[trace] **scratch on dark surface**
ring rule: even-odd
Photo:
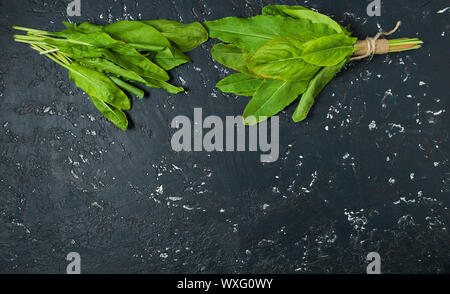
[[[426,7],[427,6],[432,2],[434,1],[432,0],[428,0],[424,1],[424,0],[422,2],[422,7]]]

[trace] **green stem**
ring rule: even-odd
[[[46,43],[42,42],[38,42],[23,40],[19,40],[17,39],[14,41],[28,44],[36,44],[45,45],[49,45]]]
[[[144,96],[144,91],[130,84],[125,82],[120,79],[113,76],[109,76],[110,79],[117,85],[121,88],[139,97],[139,98],[143,98]]]
[[[44,53],[48,58],[57,63],[65,68],[69,70],[71,70],[70,67],[52,55],[48,53]],[[32,44],[31,47],[36,50],[40,52],[44,52],[45,50],[45,48],[38,47],[37,45]]]
[[[20,26],[13,26],[13,29],[24,31],[25,31],[32,34],[36,34],[51,35],[52,33],[46,31],[34,29],[22,27]]]
[[[411,50],[414,50],[419,49],[423,46],[418,45],[407,49],[391,49],[390,51],[391,53],[400,52]]]
[[[45,38],[41,37],[26,35],[14,35],[15,40],[18,41],[16,40],[33,41],[44,41]]]
[[[54,49],[50,49],[46,51],[40,52],[40,54],[44,54],[51,53],[61,50],[57,48],[52,48]]]
[[[18,41],[20,40],[25,41],[36,41],[45,42],[46,39],[50,39],[55,41],[58,42],[66,42],[88,46],[92,46],[94,45],[85,42],[77,41],[72,39],[64,38],[59,38],[47,37],[39,35],[14,35],[15,40]]]
[[[54,53],[60,57],[59,59],[68,65],[70,65],[72,61],[71,60],[69,57],[62,53],[62,52],[59,51]]]
[[[400,52],[419,49],[423,43],[420,39],[416,38],[400,38],[402,39],[397,39],[389,40],[389,45],[390,49],[389,52]]]

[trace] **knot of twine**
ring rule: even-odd
[[[400,22],[402,21],[398,21],[395,27],[395,28],[388,32],[381,32],[377,34],[373,37],[368,37],[364,40],[367,42],[367,50],[365,54],[360,56],[353,57],[351,60],[358,60],[366,58],[374,55],[377,51],[377,42],[381,36],[388,36],[394,34],[398,29],[402,23]]]

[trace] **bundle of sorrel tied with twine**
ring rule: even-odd
[[[364,40],[360,40],[355,43],[355,48],[357,48],[352,59],[353,60],[358,60],[370,57],[376,54],[381,55],[393,52],[400,52],[409,50],[413,50],[421,48],[422,41],[417,38],[404,38],[388,40],[380,37],[389,36],[395,33],[401,25],[401,21],[398,21],[394,29],[388,32],[381,32],[377,34],[373,37],[369,37]]]

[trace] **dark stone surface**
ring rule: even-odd
[[[240,115],[248,99],[222,94],[214,86],[225,74],[223,68],[212,60],[208,51],[216,41],[210,41],[189,54],[194,62],[172,71],[174,83],[181,84],[180,76],[187,82],[188,94],[172,95],[152,88],[146,100],[135,100],[129,114],[134,126],[127,132],[120,131],[99,115],[85,95],[68,80],[67,72],[23,45],[12,42],[12,25],[54,30],[62,30],[68,1],[0,0],[0,273],[65,273],[66,255],[73,250],[82,254],[82,273],[365,273],[365,256],[372,251],[380,252],[382,259],[382,271],[386,273],[449,273],[449,196],[450,192],[448,92],[449,60],[449,10],[437,13],[448,6],[448,1],[383,1],[381,17],[367,17],[365,1],[300,1],[296,2],[320,10],[344,24],[351,24],[356,36],[374,35],[379,29],[390,30],[399,18],[405,23],[394,37],[420,37],[426,44],[420,51],[382,56],[352,64],[321,94],[310,118],[304,124],[294,124],[290,118],[294,106],[280,115],[280,160],[271,164],[260,164],[258,153],[240,152],[208,153],[174,153],[170,146],[170,122],[177,115],[193,116],[193,107],[202,107],[205,115]],[[187,22],[212,20],[227,16],[250,16],[259,14],[263,5],[275,3],[295,4],[295,1],[224,0],[174,1],[82,1],[82,16],[69,18],[74,22],[91,21],[101,24],[114,20],[168,18]]]

